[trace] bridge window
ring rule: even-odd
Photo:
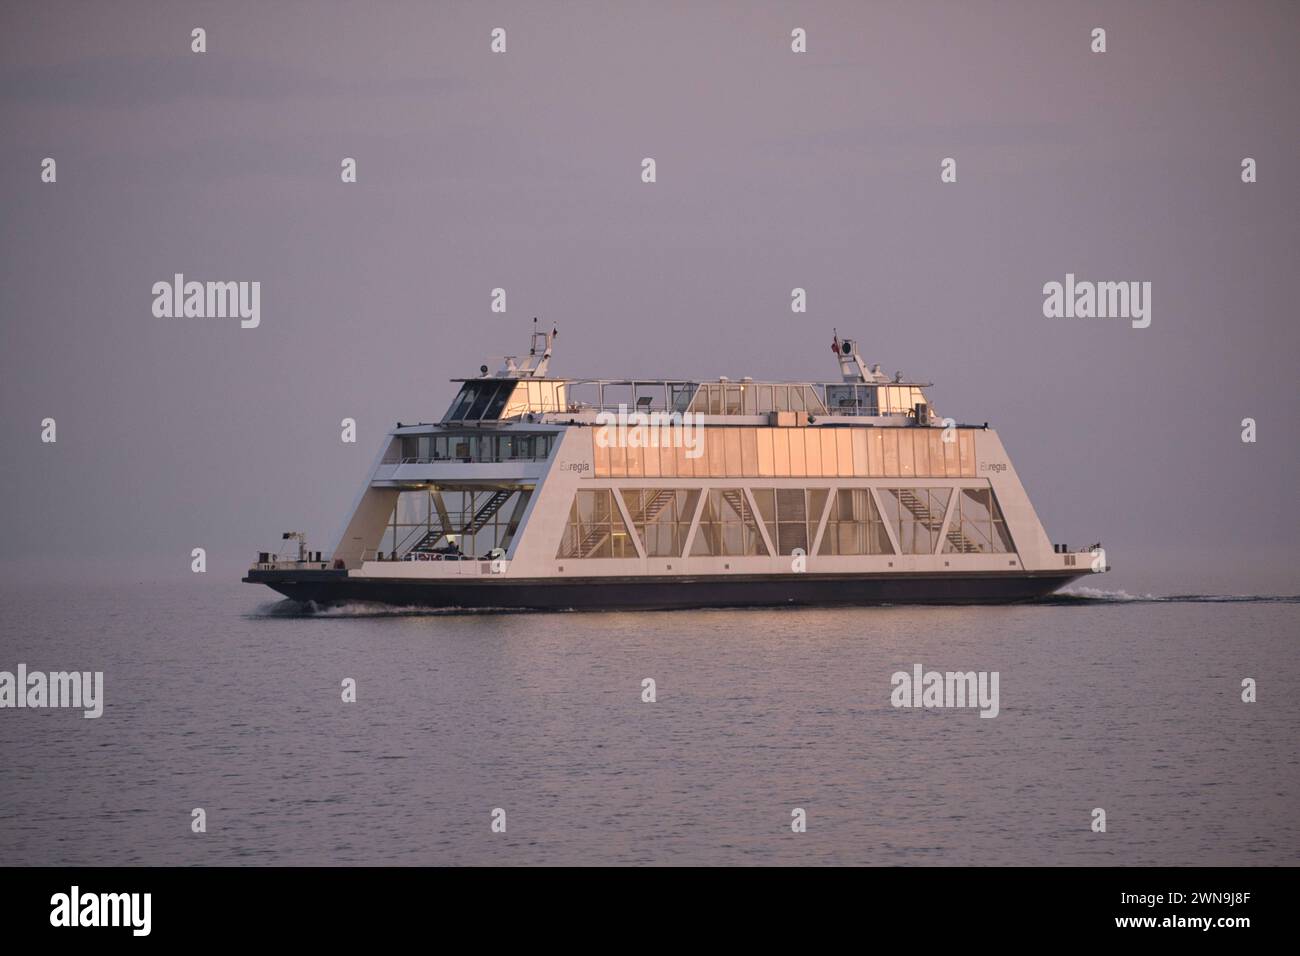
[[[478,433],[437,433],[419,436],[409,435],[400,437],[399,460],[405,463],[461,462],[466,463],[524,461],[540,461],[548,458],[554,442],[555,433],[522,432],[502,434]]]
[[[564,384],[551,381],[534,381],[487,379],[465,382],[441,421],[488,421],[517,418],[529,412],[551,412],[560,410],[564,400]]]

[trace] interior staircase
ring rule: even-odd
[[[724,489],[722,492],[722,497],[733,510],[738,518],[743,518],[747,509],[743,494],[739,489]]]
[[[443,537],[444,532],[440,524],[435,525],[429,530],[409,549],[408,553],[415,552],[419,553],[432,551],[437,542]]]
[[[508,490],[497,490],[491,494],[487,500],[460,531],[451,533],[460,536],[473,535],[484,527],[510,498],[513,492]],[[430,526],[409,549],[406,553],[425,553],[432,552],[438,543],[449,531],[442,526],[441,521],[435,518]],[[416,529],[415,533],[419,533],[421,529]]]
[[[497,490],[491,495],[486,503],[478,511],[471,520],[460,532],[462,536],[474,534],[485,526],[513,494],[512,490]]]
[[[642,499],[641,507],[630,514],[634,527],[642,527],[654,521],[663,510],[673,499],[676,490],[670,489],[649,489],[649,497]],[[608,538],[609,530],[607,526],[599,525],[588,530],[580,543],[579,552],[583,557],[588,557]]]
[[[917,497],[911,489],[898,489],[897,494],[900,502],[913,516],[921,524],[932,534],[942,527],[944,515],[942,511],[935,513],[929,506],[928,501]],[[955,516],[945,536],[952,552],[965,553],[979,553],[981,549],[976,543],[970,540],[962,533],[959,520]]]

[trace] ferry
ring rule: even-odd
[[[303,532],[282,533],[294,554],[261,553],[242,581],[265,585],[296,601],[323,606],[354,602],[455,609],[652,609],[845,605],[1009,603],[1042,598],[1082,575],[1107,570],[1100,544],[1077,551],[1049,540],[995,429],[939,417],[926,396],[931,384],[890,378],[861,359],[855,340],[832,338],[840,379],[828,382],[660,379],[569,379],[548,375],[557,332],[539,331],[535,321],[528,355],[506,357],[497,371],[454,381],[460,387],[440,422],[396,425],[384,438],[368,478],[330,553],[309,550]]]

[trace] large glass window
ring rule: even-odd
[[[636,549],[610,489],[580,490],[576,493],[556,558],[620,558],[637,557]]]
[[[468,420],[478,420],[484,416],[490,405],[494,403],[496,398],[504,390],[513,390],[513,384],[485,383],[475,396],[472,404],[464,416]]]
[[[893,549],[881,517],[869,489],[840,489],[835,493],[818,553],[823,555],[893,554]]]
[[[696,508],[700,492],[696,489],[620,489],[623,499],[633,524],[648,557],[679,557],[684,553],[686,539]]]
[[[829,410],[833,413],[837,411],[844,413],[854,413],[857,408],[857,397],[854,385],[828,385],[825,387],[826,393],[826,403]]]
[[[807,553],[816,533],[828,491],[824,489],[752,489],[759,512],[780,554],[789,555],[797,548]]]
[[[859,413],[863,415],[878,415],[878,410],[876,397],[877,395],[877,387],[869,385],[856,385],[858,395]]]
[[[757,518],[750,507],[741,488],[709,489],[701,515],[700,524],[692,544],[691,554],[698,556],[724,556],[766,555],[767,551],[757,524]]]
[[[670,383],[668,387],[671,404],[671,411],[676,412],[686,412],[690,407],[691,401],[699,387],[693,383]]]
[[[781,489],[759,488],[751,489],[759,514],[766,527],[780,555],[790,555],[797,548],[807,553],[816,534],[828,493],[828,489]]]
[[[464,420],[483,389],[488,383],[478,382],[469,382],[463,384],[460,391],[452,403],[444,417],[443,421]]]
[[[414,558],[445,557],[452,559],[468,557],[486,558],[495,548],[508,549],[518,529],[532,492],[532,487],[482,489],[440,487],[400,492],[379,548]]]
[[[915,386],[890,385],[879,387],[880,410],[882,414],[904,414],[914,411],[916,403],[925,403],[926,399],[922,389]]]
[[[464,383],[442,420],[446,422],[461,421],[516,419],[529,412],[559,411],[564,398],[564,384],[551,381],[500,379],[482,379]]]
[[[881,501],[886,513],[884,517],[894,529],[898,538],[900,551],[905,554],[933,554],[937,549],[939,536],[951,491],[945,488],[892,488],[881,490]]]
[[[476,432],[459,434],[438,433],[420,436],[401,436],[400,458],[410,462],[430,463],[444,461],[477,462],[497,462],[527,460],[546,460],[553,445],[554,433],[517,432],[504,434]]]
[[[958,511],[953,518],[943,546],[944,553],[1007,553],[1015,550],[992,488],[961,488],[956,504]]]
[[[776,540],[779,553],[786,555],[792,554],[795,549],[801,549],[806,553],[808,549],[809,538],[807,526],[808,512],[805,489],[776,489],[777,515],[777,531]]]

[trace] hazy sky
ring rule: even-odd
[[[1296,592],[1297,322],[1300,5],[1259,3],[238,3],[208,3],[6,3],[0,16],[0,442],[0,560],[164,577],[188,574],[190,548],[207,547],[211,572],[232,576],[290,527],[328,548],[391,423],[439,417],[454,393],[447,381],[524,348],[532,315],[561,328],[553,374],[834,379],[830,329],[859,337],[867,360],[936,383],[931,398],[942,415],[996,425],[1053,541],[1104,542],[1116,570],[1105,587]],[[1084,279],[1152,282],[1152,323],[1044,319],[1042,286],[1070,272]],[[261,281],[261,324],[153,317],[151,286],[179,272],[193,279]],[[359,421],[358,444],[339,442],[342,417]],[[342,157],[357,158],[359,183],[340,183]],[[808,289],[808,314],[791,314],[790,290]],[[508,314],[488,311],[495,286],[508,289]],[[489,52],[491,28],[507,29],[507,53]],[[57,419],[58,444],[40,442],[42,418]],[[942,158],[956,158],[958,182],[939,183]],[[1258,443],[1240,441],[1242,418],[1258,419]],[[1242,157],[1258,160],[1258,183],[1241,182]],[[808,53],[789,51],[794,27],[808,30]],[[207,29],[207,53],[190,53],[192,28]],[[1090,30],[1107,29],[1107,53],[1090,52]],[[639,181],[645,156],[657,160],[657,183]],[[57,183],[40,182],[45,156],[57,160]]]

